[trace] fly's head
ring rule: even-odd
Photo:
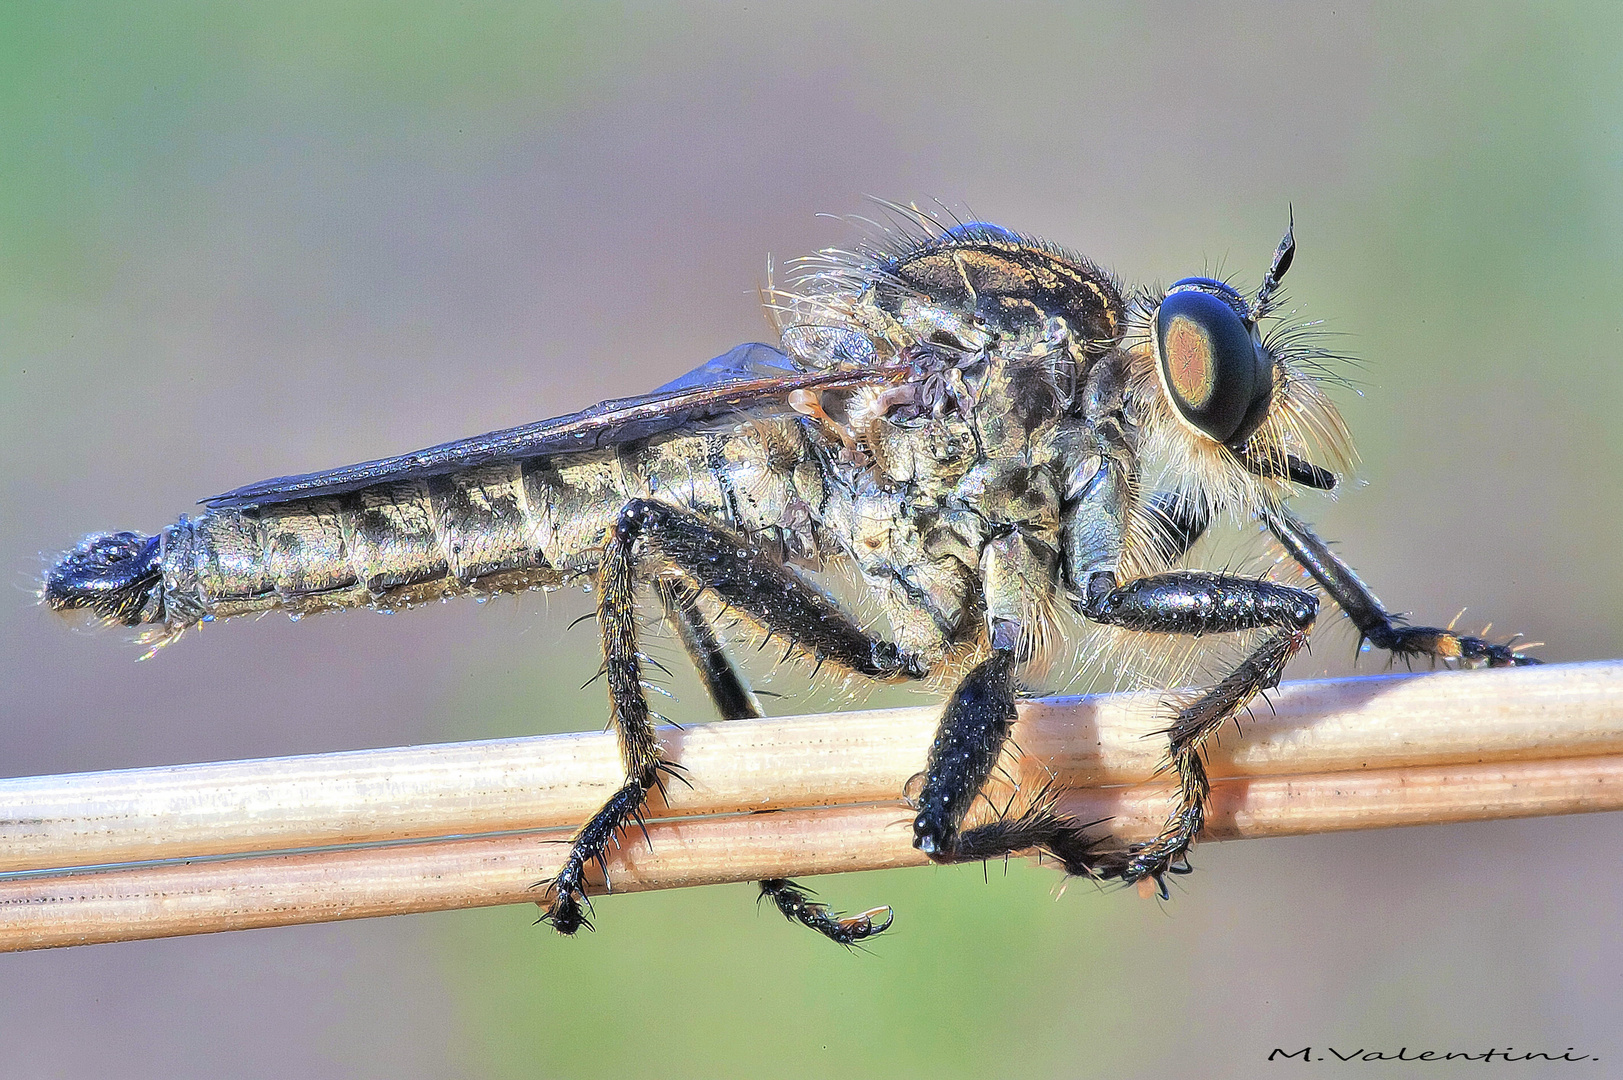
[[[1249,299],[1228,283],[1205,277],[1181,278],[1163,295],[1140,298],[1125,344],[1131,400],[1145,435],[1145,453],[1166,463],[1174,486],[1218,511],[1252,512],[1280,501],[1294,484],[1329,491],[1337,481],[1332,468],[1343,466],[1352,456],[1346,430],[1339,415],[1310,374],[1328,354],[1303,345],[1308,328],[1287,324],[1264,334],[1262,324],[1279,305],[1279,283],[1295,255],[1294,234],[1288,230],[1256,295]]]

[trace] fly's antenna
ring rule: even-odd
[[[1276,249],[1269,269],[1263,280],[1251,309],[1250,317],[1253,322],[1267,315],[1273,306],[1280,282],[1292,264],[1295,250],[1293,207],[1288,209],[1289,218],[1287,232]]]

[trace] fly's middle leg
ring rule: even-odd
[[[634,602],[640,562],[666,567],[709,590],[770,633],[785,638],[814,657],[879,681],[923,677],[926,673],[917,658],[867,633],[823,594],[747,540],[694,513],[651,500],[637,499],[626,504],[609,530],[599,574],[599,619],[612,718],[619,736],[626,782],[576,835],[562,868],[550,883],[546,918],[559,931],[572,934],[586,924],[585,870],[591,863],[605,864],[608,846],[626,826],[639,822],[648,794],[678,766],[662,760],[642,682]],[[721,673],[719,646],[704,627],[709,644],[698,638],[702,674],[709,679]],[[750,699],[734,674],[738,688],[730,708]]]
[[[949,699],[930,750],[922,785],[915,801],[914,846],[938,863],[978,861],[1033,849],[1059,859],[1071,874],[1091,875],[1097,841],[1086,834],[1089,826],[1058,813],[1051,789],[1032,794],[1023,813],[1011,816],[1006,809],[992,822],[964,829],[966,818],[1003,755],[1016,715],[1016,666],[1034,657],[1044,632],[1030,621],[1052,600],[1060,556],[1052,537],[1039,527],[1014,524],[994,537],[981,549],[980,576],[989,655],[964,676]]]
[[[1098,840],[1086,832],[1092,823],[1081,823],[1059,813],[1049,792],[1038,793],[1023,813],[964,830],[962,824],[1003,754],[1015,717],[1017,647],[994,636],[992,654],[968,673],[950,697],[930,750],[914,824],[914,846],[939,863],[980,861],[1034,849],[1057,858],[1071,875],[1093,876]]]
[[[1194,571],[1173,571],[1118,584],[1112,572],[1095,573],[1089,580],[1082,614],[1095,621],[1139,631],[1198,635],[1262,628],[1275,630],[1223,679],[1178,710],[1168,730],[1170,766],[1176,771],[1179,787],[1176,805],[1160,834],[1149,842],[1102,857],[1095,866],[1099,875],[1134,882],[1152,878],[1166,896],[1164,874],[1187,871],[1186,854],[1204,824],[1210,786],[1202,754],[1206,741],[1260,693],[1277,686],[1288,661],[1305,647],[1318,610],[1314,594],[1266,580]]]

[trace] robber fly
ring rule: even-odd
[[[625,783],[578,832],[544,899],[545,919],[566,935],[587,925],[586,872],[681,765],[662,757],[644,687],[637,609],[645,585],[678,635],[724,719],[761,714],[717,631],[721,613],[793,645],[814,663],[882,682],[949,678],[952,687],[913,802],[915,847],[943,864],[1036,850],[1078,876],[1165,887],[1164,875],[1184,872],[1209,796],[1201,748],[1227,720],[1276,683],[1315,625],[1321,594],[1339,605],[1369,644],[1394,654],[1480,667],[1536,663],[1510,645],[1400,621],[1286,504],[1296,488],[1331,490],[1350,453],[1342,421],[1315,379],[1323,355],[1276,315],[1296,244],[1288,230],[1253,296],[1213,277],[1184,277],[1167,290],[1129,290],[1081,255],[993,224],[945,222],[911,207],[889,206],[895,218],[855,251],[829,250],[802,262],[793,283],[767,294],[782,346],[743,345],[645,396],[607,401],[572,415],[332,471],[272,479],[204,500],[207,511],[154,534],[93,534],[57,562],[42,589],[46,604],[134,627],[160,645],[200,622],[273,609],[299,614],[363,605],[392,610],[454,595],[504,593],[585,580],[595,588],[610,709],[624,763]],[[1040,669],[1063,632],[1062,617],[1150,636],[1243,635],[1241,658],[1210,686],[1173,705],[1165,733],[1179,791],[1162,832],[1128,846],[1060,813],[1051,797],[971,826],[968,811],[1003,754],[1024,673]],[[1193,544],[1219,518],[1258,522],[1319,586],[1312,592],[1263,577],[1180,568]],[[849,945],[888,927],[888,908],[845,917],[785,879],[761,884],[785,916]],[[851,575],[885,613],[888,635],[847,613],[811,574]]]

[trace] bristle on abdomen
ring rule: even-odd
[[[56,611],[87,610],[107,622],[133,626],[164,621],[162,556],[160,538],[131,532],[89,535],[74,549],[62,557],[48,573],[42,594],[44,602]]]

